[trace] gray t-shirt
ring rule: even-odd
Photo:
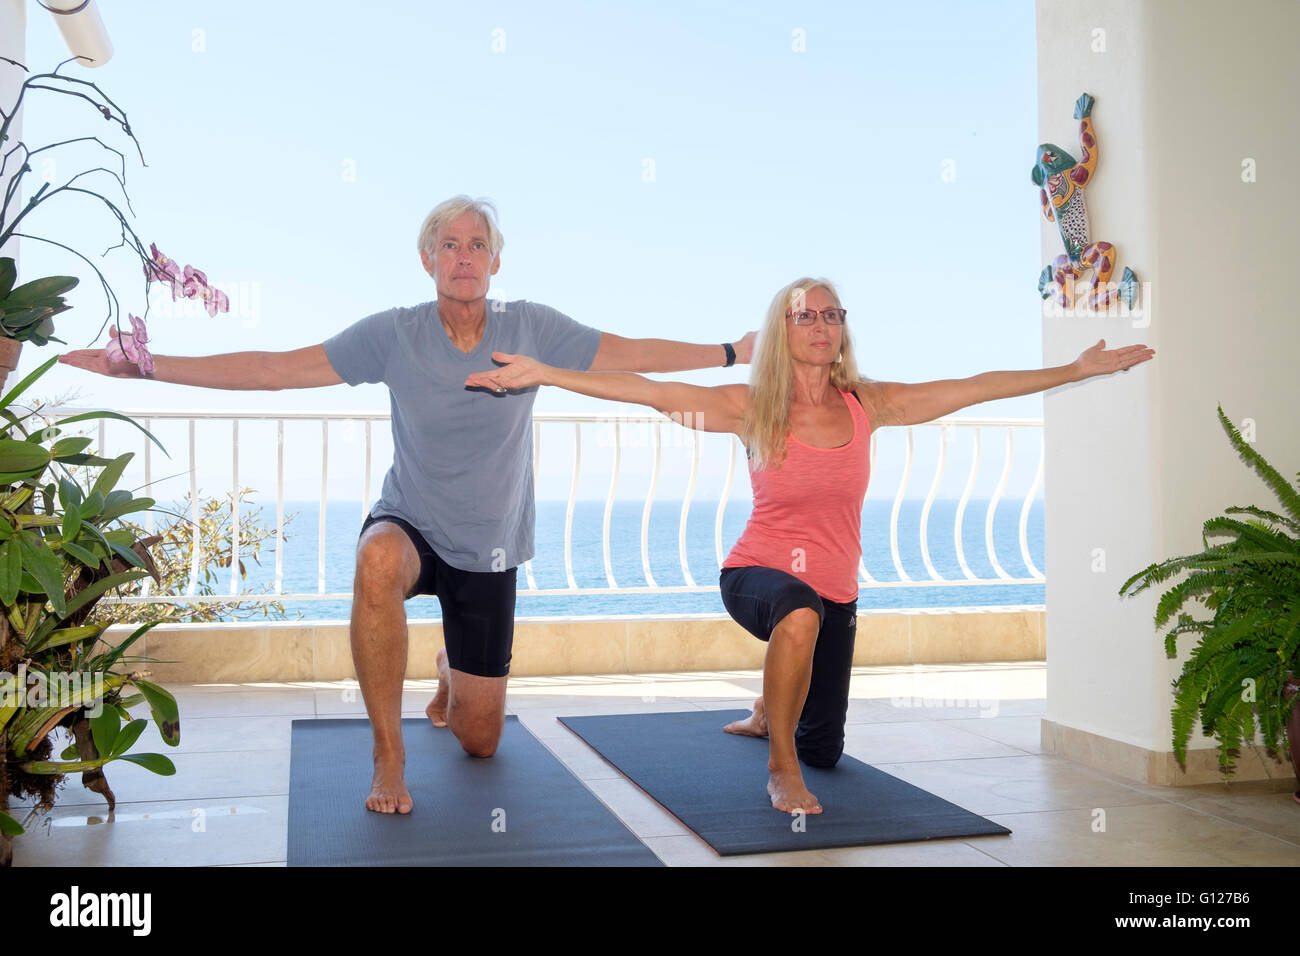
[[[532,410],[538,386],[500,395],[463,385],[468,374],[498,367],[490,358],[493,351],[531,356],[553,367],[588,370],[599,348],[601,331],[578,323],[546,305],[521,300],[509,302],[498,312],[489,301],[483,337],[473,350],[465,354],[452,343],[438,317],[436,301],[384,311],[362,319],[322,343],[331,366],[350,385],[384,382],[390,390],[394,458],[371,514],[401,517],[418,529],[437,553],[451,566],[472,571],[502,571],[516,566],[533,557],[535,517],[532,466]]]

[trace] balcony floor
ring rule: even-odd
[[[1045,711],[1045,664],[1031,662],[855,668],[845,753],[1013,829],[1013,835],[721,858],[556,721],[555,716],[747,707],[759,690],[762,676],[753,671],[511,679],[507,708],[667,865],[1176,866],[1300,865],[1300,812],[1285,781],[1171,788],[1136,783],[1041,753],[1038,724]],[[285,865],[291,720],[365,714],[354,681],[171,686],[180,703],[185,742],[175,750],[163,747],[152,726],[134,750],[167,750],[179,772],[163,778],[121,761],[108,768],[119,806],[110,824],[102,799],[71,780],[63,789],[54,812],[15,841],[15,865]],[[437,682],[408,681],[403,715],[421,717]],[[207,829],[195,833],[191,812],[204,808]],[[980,702],[970,708],[929,706],[943,700]],[[1105,810],[1105,832],[1093,831],[1098,808]],[[357,801],[363,800],[368,780],[356,781]]]

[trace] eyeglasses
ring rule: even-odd
[[[814,325],[819,313],[827,326],[842,325],[847,314],[847,310],[840,308],[829,308],[819,312],[810,310],[787,312],[787,316],[793,318],[796,325]]]

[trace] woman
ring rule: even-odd
[[[987,373],[966,379],[910,384],[861,380],[856,369],[844,307],[829,280],[804,278],[785,287],[773,298],[760,339],[749,385],[707,387],[649,380],[632,373],[596,373],[554,369],[525,356],[492,353],[502,367],[468,376],[466,385],[501,390],[549,384],[594,397],[650,406],[665,414],[679,413],[698,430],[739,434],[747,449],[754,494],[753,510],[743,533],[722,565],[720,588],[725,608],[738,623],[767,644],[762,694],[749,718],[725,726],[727,732],[770,738],[768,795],[777,810],[821,813],[821,805],[802,780],[800,760],[812,766],[833,767],[843,751],[856,617],[861,512],[869,477],[869,439],[872,427],[921,424],[981,402],[1031,393],[1148,361],[1155,353],[1141,344],[1103,352],[1104,339],[1069,365],[1043,370]]]

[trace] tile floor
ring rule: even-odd
[[[1300,865],[1300,810],[1286,782],[1170,788],[1132,782],[1041,753],[1038,722],[1044,713],[1045,664],[1027,663],[855,668],[845,752],[1013,830],[1012,835],[721,858],[555,720],[556,715],[736,708],[750,703],[762,684],[757,671],[512,679],[507,708],[666,864],[678,866],[848,865],[1001,866],[1072,865],[1107,866]],[[294,719],[365,714],[355,682],[175,686],[185,731],[180,749],[163,748],[152,725],[136,749],[167,750],[179,772],[163,778],[121,761],[109,769],[119,803],[110,822],[102,798],[69,781],[54,811],[15,843],[15,865],[283,865],[286,855],[291,723]],[[420,716],[437,683],[410,681],[404,696],[405,716]],[[356,782],[359,801],[367,780]]]

